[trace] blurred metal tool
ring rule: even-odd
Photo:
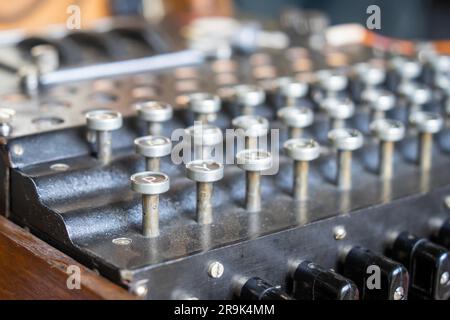
[[[43,86],[47,86],[67,82],[89,80],[97,78],[111,77],[129,74],[146,72],[187,65],[201,64],[204,60],[204,56],[201,52],[192,50],[186,50],[184,51],[136,59],[132,59],[123,61],[99,64],[88,66],[60,70],[43,74],[39,78],[39,84]]]

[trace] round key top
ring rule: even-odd
[[[163,193],[168,191],[170,187],[170,179],[166,174],[158,172],[152,172],[149,171],[137,173],[131,176],[130,181],[131,179],[131,186],[132,190],[141,194],[150,195],[155,195]]]

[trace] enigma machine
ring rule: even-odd
[[[395,300],[416,299],[447,300],[450,296],[450,59],[432,43],[397,41],[379,36],[358,25],[330,25],[325,13],[294,9],[284,12],[276,22],[232,18],[202,17],[181,28],[165,21],[155,25],[136,19],[109,19],[85,29],[41,32],[10,41],[0,47],[1,57],[15,56],[17,65],[2,63],[0,95],[0,211],[11,221],[131,293],[144,299],[343,300]]]

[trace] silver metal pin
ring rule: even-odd
[[[337,129],[344,128],[346,120],[352,117],[354,113],[355,108],[353,103],[350,99],[346,98],[336,97],[330,97],[332,98],[327,98],[322,101],[321,108],[326,111],[330,119],[330,129]]]
[[[138,113],[138,117],[142,120],[147,123],[147,130],[149,135],[157,136],[161,134],[162,127],[162,123],[167,121],[171,119],[173,115],[173,109],[171,105],[167,103],[159,101],[147,101],[136,103],[134,106]]]
[[[87,126],[88,130],[96,132],[97,154],[98,159],[104,163],[110,162],[112,155],[112,140],[111,131],[113,131],[121,128],[123,123],[122,115],[119,112],[107,110],[97,110],[86,113]]]
[[[223,178],[224,170],[223,165],[215,161],[209,160],[196,160],[186,164],[186,169],[187,177],[197,183],[197,204],[196,208],[197,216],[197,222],[200,224],[211,224],[213,221],[213,206],[212,202],[213,196],[213,183]]]
[[[221,101],[219,96],[212,94],[201,92],[197,92],[199,93],[194,93],[189,95],[189,103],[190,109],[196,116],[195,120],[206,124],[207,123],[212,122],[216,119],[217,115],[221,108]]]
[[[431,169],[432,165],[433,141],[433,135],[441,130],[443,126],[443,119],[441,115],[436,113],[430,112],[419,111],[414,113],[410,117],[410,122],[416,126],[419,132],[419,143],[418,162],[422,171],[427,171]]]
[[[288,129],[288,138],[301,138],[303,135],[303,130],[312,124],[314,120],[314,115],[313,111],[309,108],[305,107],[284,107],[277,112],[278,117]]]
[[[234,87],[234,92],[236,99],[237,103],[242,107],[242,115],[253,115],[255,112],[255,108],[263,103],[265,99],[265,93],[262,89],[257,86],[243,84],[245,85],[239,85]]]
[[[320,145],[315,141],[311,139],[291,139],[285,142],[284,147],[285,153],[294,160],[293,196],[296,200],[303,201],[308,200],[308,184],[309,166],[309,162],[316,159],[320,156]]]
[[[135,139],[134,143],[136,152],[141,155],[145,157],[146,171],[160,172],[160,158],[166,156],[170,154],[172,149],[172,144],[170,139],[166,137],[162,136],[146,136]]]
[[[364,140],[362,133],[354,129],[343,128],[341,129],[334,129],[328,133],[328,137],[333,146],[337,149],[338,153],[337,158],[337,175],[336,179],[339,189],[344,190],[350,190],[352,187],[352,152],[362,147]]]
[[[237,134],[244,137],[245,141],[245,149],[258,149],[258,142],[261,137],[267,136],[269,129],[269,121],[265,118],[260,116],[250,115],[244,115],[233,119],[232,122],[233,127],[237,130]]]
[[[194,145],[194,156],[192,160],[197,160],[202,159],[204,160],[211,159],[214,146],[218,145],[223,142],[223,136],[222,132],[220,128],[210,124],[203,124],[199,123],[185,129],[186,134],[190,141],[190,145]]]
[[[394,120],[388,119],[379,119],[372,122],[370,126],[371,130],[377,137],[380,141],[379,152],[379,173],[383,179],[390,179],[393,177],[393,173],[394,153],[395,143],[403,139],[405,135],[405,127],[402,122]]]
[[[261,171],[268,170],[272,165],[272,157],[270,153],[264,150],[252,149],[247,149],[239,152],[236,156],[237,166],[246,171],[246,210],[249,212],[259,212],[261,209]]]
[[[145,237],[158,237],[160,233],[159,228],[159,195],[169,190],[170,186],[170,180],[168,176],[159,172],[140,172],[142,173],[137,173],[131,176],[131,189],[136,192],[142,194],[143,221],[142,224],[142,232]]]
[[[284,77],[276,79],[278,87],[279,95],[283,98],[283,102],[285,106],[297,106],[298,100],[306,95],[308,91],[308,84],[304,82],[299,81],[289,77]]]

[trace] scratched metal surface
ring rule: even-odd
[[[22,146],[23,154],[10,153],[11,163],[14,168],[12,191],[12,209],[17,220],[109,275],[120,279],[123,269],[145,274],[145,269],[161,267],[166,263],[193,256],[288,229],[295,229],[319,220],[349,214],[359,209],[366,209],[412,195],[422,194],[446,185],[450,179],[448,151],[450,147],[448,130],[437,137],[434,157],[435,165],[430,174],[421,174],[414,161],[417,151],[413,130],[405,141],[398,145],[396,157],[396,174],[392,184],[383,183],[375,173],[377,157],[375,143],[367,131],[367,110],[360,108],[347,126],[362,129],[366,135],[366,146],[356,153],[354,167],[354,188],[348,192],[339,192],[333,183],[336,167],[335,155],[331,149],[324,148],[323,157],[311,165],[310,188],[310,201],[300,204],[292,200],[290,193],[292,182],[292,162],[282,156],[280,160],[280,172],[274,176],[264,176],[262,188],[263,210],[256,214],[249,214],[243,208],[245,184],[243,171],[234,166],[227,166],[224,179],[215,184],[214,207],[214,225],[200,226],[195,221],[195,184],[186,178],[183,167],[172,164],[165,158],[161,169],[171,177],[171,191],[161,196],[160,213],[161,236],[156,239],[147,239],[140,235],[141,213],[140,197],[129,190],[129,175],[143,169],[143,160],[135,155],[131,146],[134,138],[143,134],[143,126],[134,117],[133,103],[142,99],[161,99],[174,104],[179,110],[174,118],[164,129],[167,136],[173,129],[192,125],[193,116],[183,108],[187,93],[198,91],[223,92],[220,88],[236,83],[257,83],[250,61],[254,56],[249,59],[236,60],[237,67],[230,75],[236,79],[226,85],[212,64],[166,71],[159,74],[147,74],[111,79],[103,79],[53,87],[37,100],[29,100],[16,93],[5,94],[1,99],[17,111],[13,135],[9,143],[9,151],[16,145]],[[100,108],[119,110],[128,119],[124,128],[113,134],[113,145],[116,158],[110,165],[102,166],[91,155],[91,150],[85,140],[85,111]],[[325,116],[317,112],[316,123],[305,133],[327,146],[326,135],[328,122]],[[237,112],[234,105],[226,104],[216,122],[222,129],[230,128],[230,122]],[[283,54],[271,58],[277,75],[295,75]],[[273,129],[282,127],[275,119],[276,106],[264,105],[256,112],[269,118]],[[353,55],[352,63],[367,59],[369,55],[365,48],[348,48]],[[56,163],[64,163],[70,166],[67,172],[54,172],[49,167]],[[316,69],[323,67],[323,56],[310,53]],[[388,116],[404,120],[404,110],[400,107]],[[132,242],[125,246],[114,244],[113,239],[128,238]],[[284,129],[280,140],[286,139]],[[24,199],[34,204],[27,206]]]

